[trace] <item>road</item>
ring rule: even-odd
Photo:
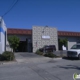
[[[6,64],[0,65],[0,80],[73,80],[73,73],[80,73],[80,61],[78,60],[70,60],[62,59],[56,60],[50,59],[46,61],[37,61],[36,63],[32,62],[28,63],[30,62],[26,63],[28,62],[21,62],[9,64]]]

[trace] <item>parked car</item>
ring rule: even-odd
[[[44,52],[51,52],[56,51],[56,46],[54,45],[48,45],[44,46],[44,47],[39,49],[39,51]]]
[[[70,50],[67,51],[67,57],[70,57],[68,58],[73,57],[78,58],[80,61],[80,43],[73,45]]]

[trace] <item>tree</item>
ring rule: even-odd
[[[58,39],[59,49],[60,50],[62,50],[62,46],[63,44],[66,48],[67,46],[68,42],[67,44],[67,39],[65,38],[63,39]]]
[[[8,39],[10,47],[13,48],[13,52],[16,50],[19,45],[19,38],[16,36],[9,36]]]

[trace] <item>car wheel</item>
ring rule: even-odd
[[[79,53],[78,58],[80,61],[80,55]]]

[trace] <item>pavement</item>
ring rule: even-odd
[[[42,62],[46,61],[46,62],[50,60],[54,60],[63,59],[61,58],[51,58],[38,55],[33,53],[25,52],[17,52],[16,54],[15,52],[15,56],[16,60],[14,61],[2,61],[1,60],[0,65],[3,64],[7,64],[20,63],[27,63],[34,62],[32,63]],[[65,52],[63,55],[63,52],[59,51],[57,51],[53,54],[56,54],[58,56],[65,56]]]
[[[46,62],[53,59],[57,59],[56,58],[52,58],[46,57],[39,55],[38,55],[34,53],[15,53],[16,61],[22,63],[29,63],[33,62],[31,63],[44,62],[45,61]],[[60,59],[62,58],[57,58]]]
[[[45,58],[44,60],[42,56],[34,55],[36,54],[22,53],[17,53],[19,54],[15,54],[17,59],[24,59],[27,61],[22,60],[25,62],[19,62],[12,64],[10,64],[0,65],[0,80],[73,80],[73,74],[76,73],[80,74],[80,60],[72,59],[65,59],[67,58],[63,59],[57,59]],[[27,59],[31,59],[31,61],[30,61]],[[37,62],[34,62],[35,61]]]
[[[67,54],[67,51],[65,50],[63,51],[56,51],[52,54],[54,54],[58,56],[63,56],[64,57],[65,56],[66,58]]]
[[[46,61],[53,60],[63,59],[61,58],[51,58],[38,55],[34,53],[30,53],[26,52],[22,53],[24,52],[18,52],[20,53],[15,53],[16,61],[19,62],[27,62],[25,63],[33,62],[33,63]],[[58,55],[56,56],[61,56],[66,57],[66,51],[56,51],[52,54]]]

